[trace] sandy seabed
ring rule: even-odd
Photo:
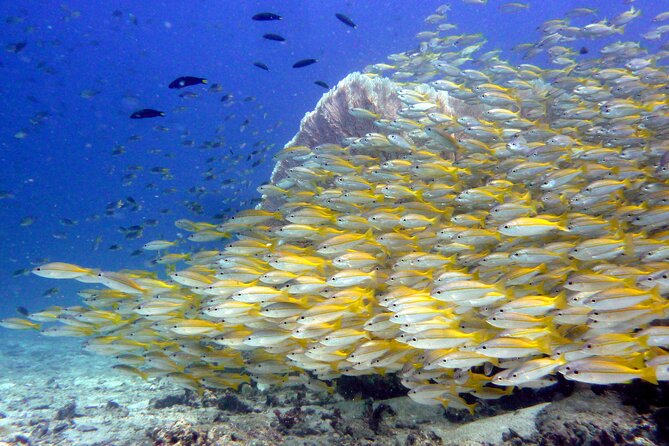
[[[666,399],[667,387],[655,388],[644,385],[591,390],[586,386],[577,385],[568,393],[514,395],[490,404],[480,404],[474,416],[462,411],[417,405],[406,397],[377,401],[359,399],[346,401],[340,395],[318,394],[300,387],[273,388],[264,392],[247,385],[238,392],[205,393],[202,397],[161,379],[144,380],[115,372],[111,359],[82,352],[81,341],[61,338],[45,338],[32,333],[3,331],[0,351],[0,445],[336,445],[521,445],[528,444],[653,445],[667,444],[666,430],[669,413],[666,408],[631,404],[650,388],[654,398]]]

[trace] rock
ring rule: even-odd
[[[175,422],[168,426],[155,428],[148,434],[149,438],[153,441],[156,446],[178,445],[179,446],[207,446],[215,444],[208,437],[208,432],[205,430],[200,430],[186,421],[181,420]]]
[[[564,445],[579,444],[588,445],[641,444],[636,440],[644,440],[646,444],[657,444],[653,424],[644,416],[637,413],[633,407],[623,405],[615,392],[608,392],[597,398],[592,391],[584,389],[570,397],[558,402],[549,405],[537,415],[536,426],[538,431],[537,442],[541,445]]]
[[[54,433],[58,433],[63,431],[70,427],[69,423],[65,422],[61,422],[54,426],[53,431]]]
[[[404,444],[406,446],[435,446],[442,445],[443,441],[432,431],[420,431],[415,433],[410,433],[406,438]]]
[[[182,395],[169,395],[165,397],[153,399],[149,402],[151,406],[156,409],[162,409],[171,407],[177,405],[182,405],[194,407],[196,403],[189,392],[185,391]]]
[[[17,444],[26,445],[31,445],[29,438],[23,435],[16,435],[14,438],[14,442]]]
[[[76,402],[71,402],[58,410],[54,418],[56,420],[70,420],[76,416],[77,416],[76,411]]]
[[[232,412],[237,413],[248,413],[253,412],[253,409],[249,406],[241,401],[236,395],[229,393],[218,399],[217,405],[218,409]]]
[[[127,417],[130,413],[129,409],[113,401],[109,401],[103,409],[110,415],[117,418]]]
[[[49,423],[46,421],[42,421],[37,423],[31,432],[31,437],[36,438],[40,438],[46,436],[49,432]],[[54,430],[55,432],[55,427]]]

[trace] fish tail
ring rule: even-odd
[[[652,383],[653,384],[658,385],[658,382],[655,368],[653,367],[647,367],[643,369],[641,379]]]

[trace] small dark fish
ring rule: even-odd
[[[253,65],[264,70],[269,71],[269,67],[265,64],[261,62],[254,62]]]
[[[92,250],[96,251],[100,248],[99,247],[103,240],[102,236],[97,236],[93,243],[92,248]]]
[[[51,288],[50,288],[43,292],[42,297],[53,297],[59,294],[60,291],[59,288],[55,287]]]
[[[220,92],[223,90],[223,86],[222,85],[218,83],[215,83],[211,85],[209,89],[209,92],[216,93]]]
[[[259,13],[254,15],[251,20],[260,21],[269,21],[282,20],[282,17],[276,14],[268,12],[262,12],[264,13]]]
[[[313,83],[323,88],[328,89],[330,88],[328,84],[323,81],[318,80]]]
[[[26,276],[30,274],[31,270],[27,268],[21,268],[21,269],[14,271],[12,275],[14,278],[22,276]]]
[[[168,87],[171,89],[178,89],[183,88],[189,86],[200,84],[205,84],[208,82],[207,79],[203,78],[188,76],[183,76],[176,79],[170,83]]]
[[[220,98],[221,102],[225,102],[231,98],[231,94],[227,93],[229,94],[225,94]]]
[[[316,63],[318,61],[315,59],[303,59],[293,64],[293,68],[300,68],[308,66]]]
[[[355,29],[357,26],[349,17],[345,15],[340,13],[336,13],[335,16],[342,22],[348,26],[349,26]]]
[[[16,309],[16,311],[20,314],[24,316],[28,316],[29,315],[29,311],[24,307],[22,306],[18,306]]]
[[[164,112],[152,109],[141,109],[131,114],[130,117],[132,119],[140,119],[157,117],[161,117],[166,116]]]
[[[580,48],[579,53],[579,54],[584,55],[582,54],[587,54],[589,51],[587,47],[584,46]]]
[[[14,53],[17,53],[21,51],[27,46],[27,41],[22,41],[24,42],[12,43],[14,44],[9,44],[5,47],[6,51]]]
[[[263,37],[265,39],[280,42],[285,42],[286,40],[285,38],[277,34],[267,33],[269,34],[264,34]]]

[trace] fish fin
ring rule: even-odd
[[[632,234],[625,234],[624,237],[624,253],[626,257],[631,259],[634,258],[634,239]]]
[[[554,297],[555,301],[555,307],[558,309],[562,309],[567,307],[566,294],[566,290],[562,290]]]
[[[550,355],[553,353],[552,350],[552,343],[550,339],[549,340],[550,336],[549,337],[545,337],[538,340],[537,341],[537,347],[541,352],[545,354]],[[552,335],[553,331],[551,331]]]
[[[647,367],[643,369],[643,370],[641,378],[653,384],[658,385],[658,382],[656,372],[654,367]]]

